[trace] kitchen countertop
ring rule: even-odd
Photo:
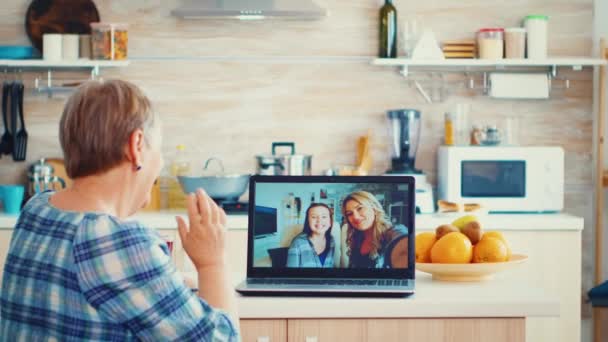
[[[560,308],[559,300],[531,284],[527,284],[517,277],[511,275],[507,272],[497,274],[496,278],[487,281],[470,283],[435,281],[427,273],[417,272],[415,295],[405,298],[368,298],[296,297],[244,296],[237,294],[239,316],[243,319],[276,318],[405,318],[440,317],[458,318],[469,317],[558,317]],[[233,273],[233,280],[235,284],[245,278]],[[195,274],[187,273],[189,277],[196,279]]]
[[[584,223],[583,218],[563,213],[557,213],[553,214],[498,214],[478,215],[485,229],[506,231],[510,230],[523,231],[557,231],[568,230],[579,231],[583,229]],[[182,211],[162,211],[160,212],[144,212],[136,214],[132,218],[151,228],[160,229],[176,229],[175,215],[188,216]],[[416,230],[431,230],[442,224],[448,223],[461,215],[457,214],[416,214]],[[248,215],[228,215],[227,220],[227,225],[229,230],[246,230],[248,225]],[[17,216],[13,216],[4,214],[0,214],[0,229],[12,229],[16,222]]]

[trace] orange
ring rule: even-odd
[[[497,238],[502,241],[505,245],[507,249],[507,257],[506,261],[510,260],[511,258],[511,252],[510,245],[507,240],[501,232],[495,231],[487,231],[489,232],[485,232],[482,236],[482,240],[485,237],[492,237]]]
[[[415,254],[416,262],[421,263],[431,263],[431,249],[437,240],[436,241],[436,236],[434,232],[425,232],[416,235],[415,242]]]
[[[481,240],[474,246],[473,253],[473,263],[482,263],[503,262],[508,260],[507,247],[500,239],[493,237],[488,237],[484,234]]]
[[[472,253],[473,247],[468,237],[459,232],[451,232],[444,236],[434,244],[431,250],[431,259],[433,263],[447,263],[451,264],[458,263],[470,263],[472,259]]]

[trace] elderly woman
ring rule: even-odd
[[[356,191],[346,196],[342,203],[342,212],[347,224],[344,247],[344,261],[349,268],[406,268],[408,263],[407,254],[408,236],[408,229],[402,224],[393,225],[380,204],[373,194],[365,191]]]
[[[73,187],[57,192],[45,192],[34,197],[25,205],[16,225],[10,245],[4,271],[0,307],[0,341],[37,341],[110,340],[114,341],[151,340],[237,340],[237,318],[232,290],[227,280],[224,247],[226,216],[202,190],[188,198],[188,223],[177,217],[178,229],[184,248],[198,270],[199,298],[185,285],[184,280],[173,264],[166,244],[155,231],[127,218],[149,202],[152,185],[162,167],[160,121],[152,112],[150,102],[136,86],[124,81],[87,82],[67,102],[60,123],[60,140],[64,155],[67,173],[73,180]]]

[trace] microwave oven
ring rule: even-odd
[[[496,146],[492,147],[470,146],[440,146],[438,153],[438,198],[447,201],[461,203],[479,203],[490,212],[558,212],[564,208],[564,150],[560,147],[544,147]]]

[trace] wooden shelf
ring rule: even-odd
[[[32,59],[14,60],[0,59],[0,67],[19,68],[41,68],[45,69],[56,68],[89,68],[112,67],[123,67],[128,66],[130,62],[127,60],[120,61],[98,60],[83,59],[72,61],[47,61],[39,59]]]
[[[567,66],[580,67],[606,65],[607,61],[604,59],[577,57],[557,57],[553,58],[539,60],[523,59],[504,59],[498,60],[476,59],[455,59],[433,60],[414,60],[406,58],[379,58],[371,60],[373,65],[384,66],[403,66],[446,67],[505,67],[509,66],[530,67],[548,67]]]

